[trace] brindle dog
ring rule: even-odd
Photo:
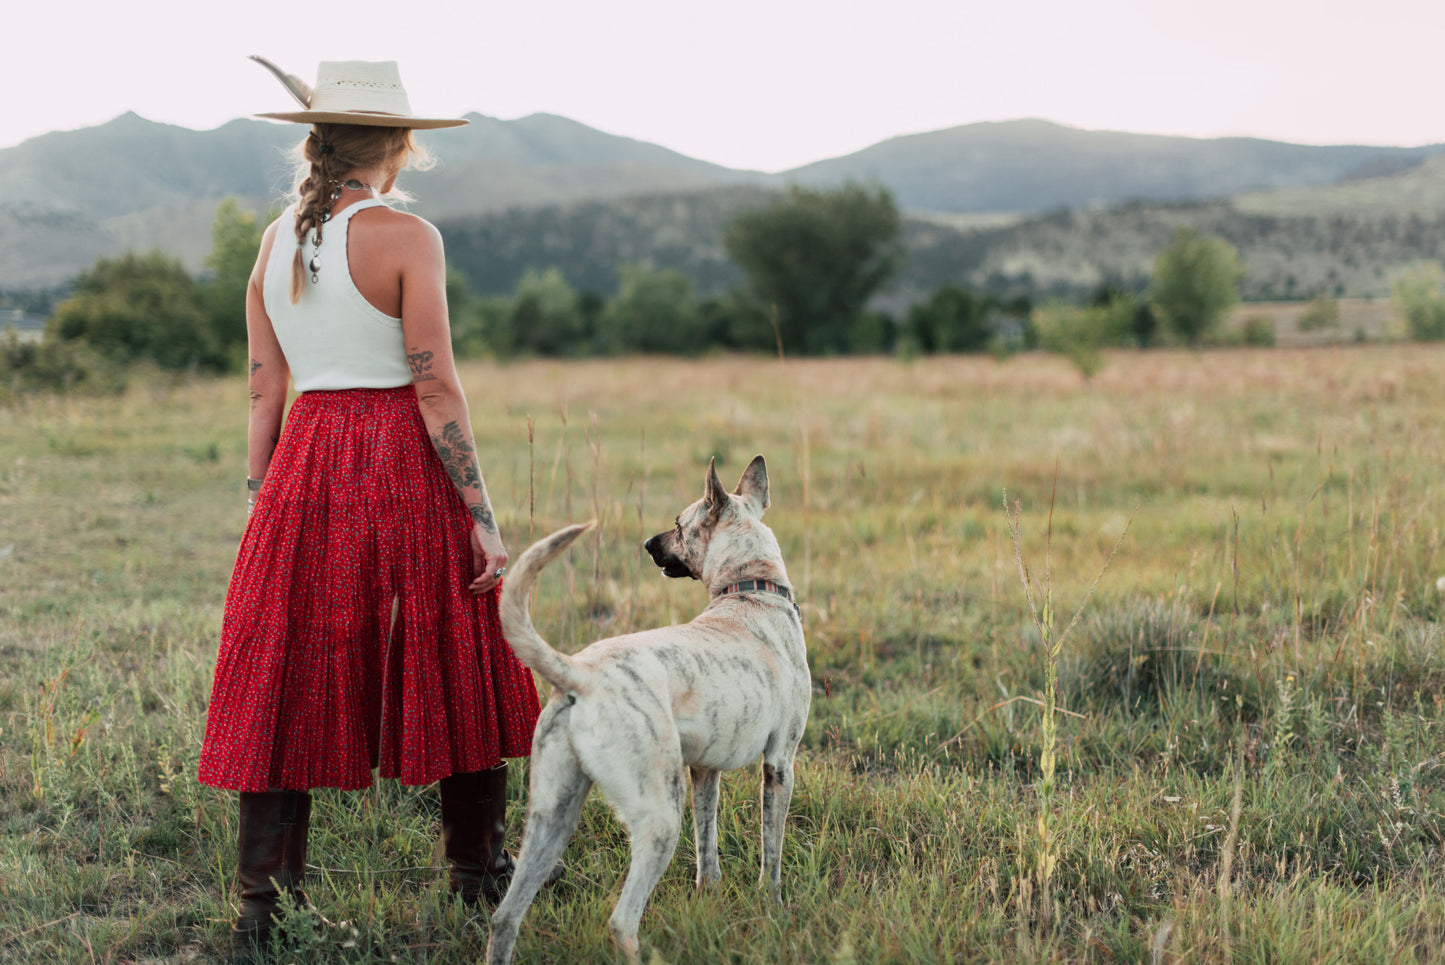
[[[703,497],[677,516],[675,529],[648,539],[643,545],[666,576],[698,578],[708,589],[710,603],[692,622],[597,641],[572,657],[559,653],[538,635],[530,620],[529,601],[538,572],[592,525],[570,526],[532,545],[512,567],[500,598],[502,630],[519,657],[555,688],[535,730],[524,841],[509,891],[493,915],[487,959],[493,965],[510,962],[521,919],[574,832],[584,800],[596,783],[630,832],[632,863],[609,925],[612,938],[632,962],[639,959],[638,924],[647,900],[673,856],[682,822],[687,774],[691,777],[699,888],[720,879],[716,817],[720,773],[762,760],[761,881],[779,895],[781,844],[792,787],[794,757],[807,720],[812,687],[800,617],[775,537],[760,518],[769,504],[767,470],[762,456],[755,457],[730,495],[709,464]]]

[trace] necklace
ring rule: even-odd
[[[325,211],[320,214],[319,221],[323,224],[330,221],[332,217],[331,206],[342,197],[343,189],[357,191],[363,190],[374,191],[371,185],[352,178],[343,181],[331,180],[330,203]],[[319,250],[322,239],[319,224],[311,237],[313,252],[308,266],[311,273],[311,281],[314,285],[319,282],[319,272],[321,265]]]
[[[370,184],[361,182],[354,178],[343,181],[331,180],[332,188],[331,199],[333,202],[341,197],[343,188],[350,190],[374,190]]]

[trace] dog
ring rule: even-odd
[[[690,773],[699,889],[720,880],[716,817],[721,773],[761,760],[761,881],[779,900],[782,838],[794,779],[794,760],[806,723],[813,690],[799,608],[795,604],[777,540],[760,518],[769,505],[767,469],[761,454],[753,459],[730,495],[719,482],[714,462],[709,464],[703,497],[678,515],[674,529],[646,539],[644,547],[666,576],[700,579],[711,597],[704,611],[688,623],[599,640],[571,657],[554,650],[533,628],[528,603],[539,571],[594,524],[572,525],[534,544],[513,564],[500,596],[502,632],[522,661],[554,687],[534,732],[529,795],[523,842],[509,890],[493,915],[486,960],[492,965],[506,965],[511,959],[521,919],[575,830],[585,797],[596,783],[630,833],[631,863],[621,895],[609,920],[611,938],[631,962],[639,961],[638,925],[646,903],[674,853],[682,824],[686,778]]]

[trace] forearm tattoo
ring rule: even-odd
[[[421,351],[407,354],[407,359],[412,372],[414,384],[422,382],[435,380],[436,376],[432,372],[432,360],[435,352],[429,351]]]
[[[439,434],[431,435],[431,440],[444,469],[466,502],[473,521],[489,530],[495,529],[495,522],[483,490],[479,466],[474,447],[466,438],[457,421],[446,423]],[[475,490],[480,499],[474,502],[470,498],[469,490]]]
[[[474,522],[489,531],[496,531],[496,526],[492,512],[485,502],[473,503],[468,507]]]
[[[251,357],[249,368],[249,374],[254,375],[258,369],[262,367],[262,363]]]

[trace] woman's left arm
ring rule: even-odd
[[[467,404],[456,369],[451,344],[445,288],[445,263],[441,237],[434,227],[419,218],[404,216],[393,226],[392,251],[399,254],[402,296],[401,322],[406,351],[422,417],[437,455],[473,520],[471,539],[473,580],[468,589],[478,595],[494,589],[508,558],[477,457]]]

